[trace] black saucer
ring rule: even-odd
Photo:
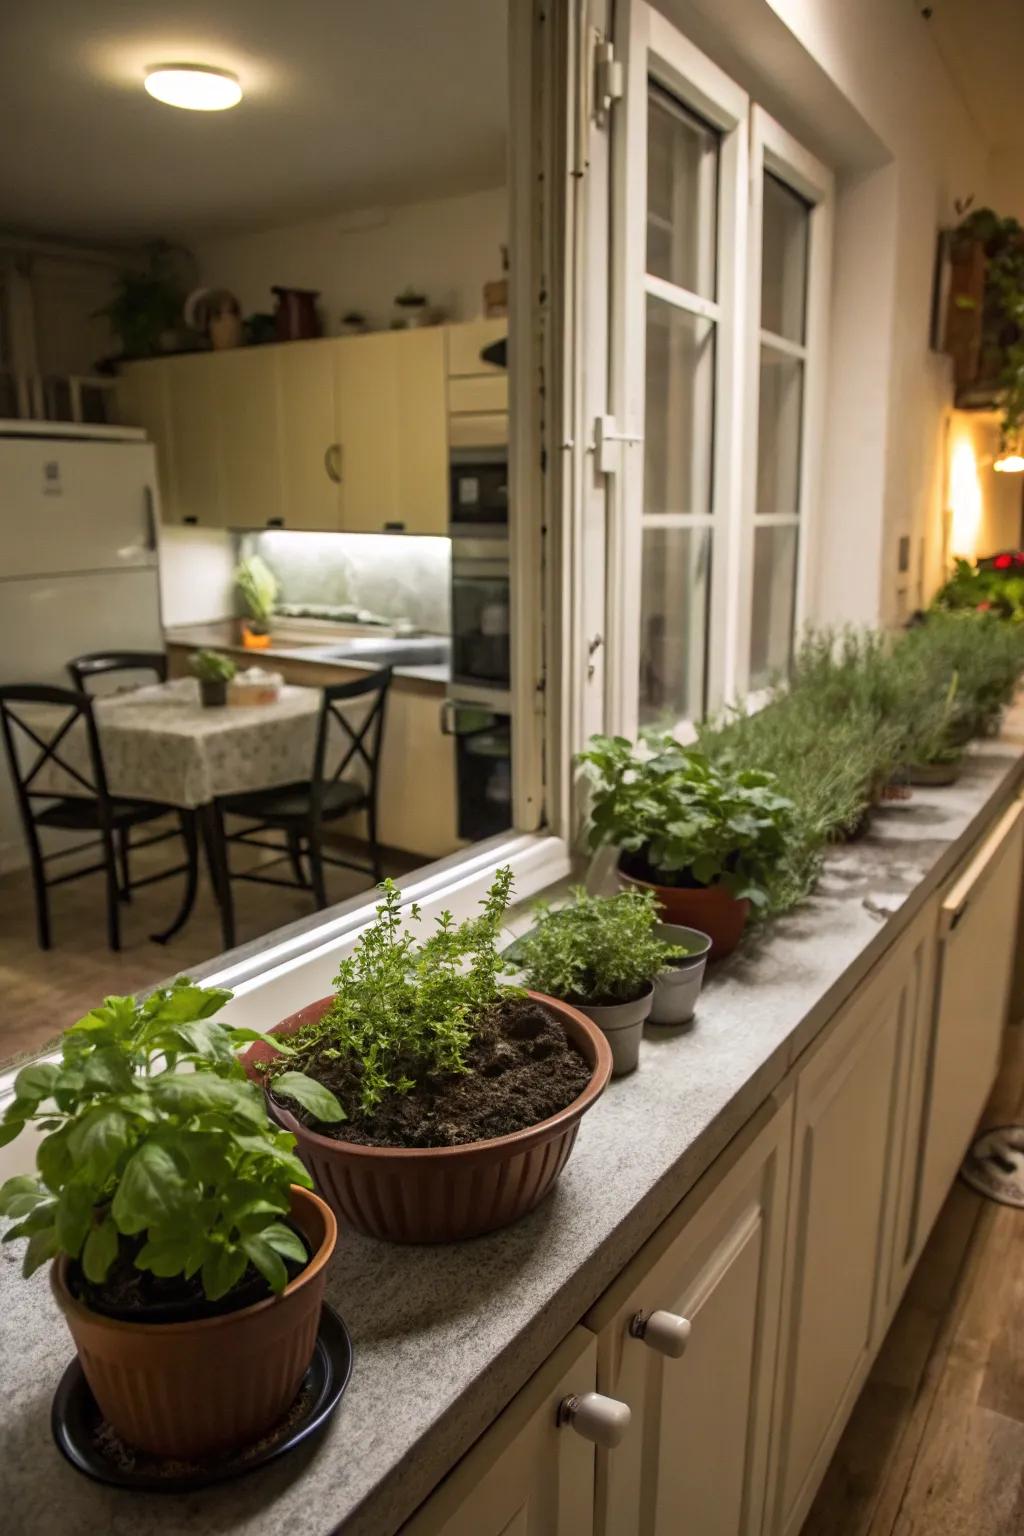
[[[348,1384],[352,1365],[352,1345],[346,1326],[338,1314],[324,1302],[313,1358],[296,1398],[284,1418],[257,1443],[227,1457],[191,1462],[166,1459],[133,1450],[121,1441],[103,1419],[76,1356],[62,1376],[51,1409],[51,1429],[58,1448],[75,1469],[103,1484],[146,1492],[186,1492],[233,1478],[276,1460],[314,1435],[324,1424],[338,1404]]]

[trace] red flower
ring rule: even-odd
[[[986,611],[990,610],[991,606],[990,602],[986,601],[983,601],[976,605],[976,611]]]
[[[1013,557],[1008,554],[1001,554],[996,556],[993,562],[995,568],[1001,570],[1006,570],[1013,564]]]

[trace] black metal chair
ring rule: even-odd
[[[392,669],[386,666],[354,682],[324,686],[310,780],[276,788],[218,797],[214,807],[217,820],[215,884],[221,907],[226,947],[234,947],[235,937],[231,880],[310,890],[319,910],[328,905],[324,877],[324,864],[342,866],[372,875],[375,883],[383,877],[377,834],[377,809],[381,744]],[[367,864],[323,852],[324,825],[360,810],[367,813],[371,863]],[[232,843],[272,851],[279,856],[254,870],[232,873],[228,854]],[[289,859],[295,879],[282,879],[261,871]],[[365,697],[368,708],[358,721],[341,706]],[[340,750],[332,770],[327,765],[334,726],[340,730]],[[239,817],[252,823],[236,833],[226,833],[226,816]],[[365,783],[343,777],[353,764],[364,769]],[[273,830],[285,835],[285,848],[260,836]],[[309,861],[309,877],[303,869],[303,856]]]
[[[28,849],[34,888],[39,946],[46,951],[52,946],[48,894],[49,889],[100,871],[106,874],[106,904],[109,947],[120,950],[120,902],[134,890],[185,873],[186,891],[180,910],[168,930],[150,937],[162,944],[179,931],[194,903],[197,878],[197,840],[193,815],[162,803],[113,797],[109,793],[91,698],[86,693],[53,686],[30,684],[0,686],[0,723]],[[119,877],[115,839],[121,839],[127,851],[131,830],[173,812],[178,815],[180,829],[166,830],[130,845],[138,850],[181,835],[186,849],[186,862],[136,881],[128,879],[126,854]],[[48,879],[47,865],[94,847],[103,849],[100,861]],[[89,841],[44,854],[40,830],[99,834]],[[85,731],[88,767],[67,760],[67,738],[76,727]],[[64,793],[40,786],[40,775],[47,764],[59,770],[79,791]],[[52,723],[25,713],[23,706],[56,706]]]
[[[89,680],[98,676],[121,672],[152,671],[159,682],[166,682],[168,674],[168,663],[166,652],[138,651],[111,651],[85,654],[74,658],[66,664],[74,689],[80,692],[88,691],[86,685]]]

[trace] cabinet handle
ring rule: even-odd
[[[584,1438],[606,1449],[618,1447],[630,1424],[632,1412],[627,1404],[595,1392],[587,1392],[564,1398],[558,1407],[557,1422],[559,1426],[567,1425]]]
[[[340,484],[342,480],[341,461],[341,446],[339,442],[328,445],[324,455],[324,464],[327,475],[335,484]]]
[[[630,1335],[666,1357],[673,1359],[681,1358],[686,1350],[691,1331],[690,1321],[685,1317],[662,1310],[657,1310],[648,1315],[639,1311],[631,1320],[629,1326]]]

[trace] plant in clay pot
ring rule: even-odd
[[[247,1053],[253,1075],[263,1072],[271,1111],[292,1132],[319,1188],[338,1214],[364,1232],[398,1241],[446,1241],[471,1236],[506,1225],[533,1208],[552,1187],[573,1146],[581,1117],[602,1091],[611,1070],[611,1053],[602,1033],[581,1013],[565,1004],[499,982],[504,963],[496,947],[511,888],[511,870],[499,870],[478,916],[458,924],[444,911],[431,935],[419,944],[402,922],[421,920],[417,905],[402,913],[400,892],[386,880],[375,920],[339,968],[335,995],[314,1003],[270,1032],[274,1040],[287,1036],[291,1055],[283,1061],[262,1041]]]
[[[199,682],[201,704],[205,708],[226,706],[228,683],[235,677],[236,669],[234,662],[228,657],[212,650],[200,650],[189,657],[189,669]]]
[[[15,1079],[15,1096],[0,1124],[0,1144],[12,1141],[26,1126],[44,1133],[36,1148],[37,1174],[12,1177],[0,1189],[0,1213],[14,1219],[3,1240],[26,1238],[25,1276],[52,1259],[51,1286],[77,1346],[86,1379],[105,1419],[126,1444],[153,1454],[188,1459],[229,1453],[260,1438],[284,1414],[299,1388],[315,1347],[326,1273],[336,1234],[335,1217],[315,1195],[290,1135],[268,1121],[261,1093],[248,1080],[236,1053],[238,1046],[262,1038],[258,1032],[218,1022],[212,1017],[232,994],[181,979],[140,1003],[130,997],[111,997],[64,1033],[61,1061],[31,1063]]]
[[[686,952],[657,938],[658,910],[654,892],[627,887],[610,897],[591,896],[578,886],[565,906],[554,908],[547,903],[536,904],[536,925],[517,942],[509,958],[531,988],[570,1003],[591,1018],[608,1036],[614,1059],[614,1075],[622,1075],[636,1069],[644,1021],[651,1012],[655,982],[661,970]]]
[[[665,920],[697,929],[712,938],[712,955],[729,954],[741,938],[751,907],[768,908],[771,872],[783,858],[795,825],[793,803],[779,792],[773,775],[752,769],[731,770],[676,742],[671,736],[652,734],[643,739],[649,755],[640,757],[625,738],[594,737],[580,759],[591,785],[590,849],[607,845],[619,849],[619,879],[654,891]]]
[[[259,555],[254,554],[241,561],[235,573],[235,580],[248,616],[242,621],[242,639],[245,646],[252,649],[266,649],[270,644],[270,632],[279,592],[279,584],[275,575]]]

